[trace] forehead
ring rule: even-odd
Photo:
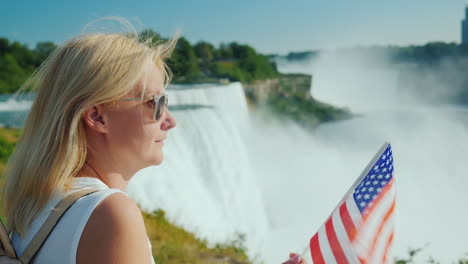
[[[135,88],[134,91],[136,94],[141,96],[141,94],[143,91],[145,96],[151,96],[166,92],[165,91],[163,73],[156,65],[152,64],[152,65],[147,66],[143,74]]]

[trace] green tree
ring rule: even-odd
[[[7,52],[9,48],[9,42],[7,38],[0,38],[0,56],[1,56],[7,53]]]
[[[230,46],[223,43],[221,43],[219,49],[219,57],[216,59],[223,60],[232,59],[233,57],[233,52],[231,47]]]
[[[215,49],[213,45],[209,43],[201,41],[202,42],[198,42],[194,47],[194,51],[196,56],[202,60],[205,61],[212,61],[215,57],[215,53],[216,53]]]
[[[38,60],[41,62],[45,60],[53,51],[57,49],[57,44],[56,46],[53,42],[47,41],[49,42],[39,42],[36,44],[35,51],[37,54]]]
[[[162,40],[163,40],[161,36],[158,33],[151,29],[146,29],[142,31],[141,31],[139,35],[139,41],[144,42],[148,40],[149,39],[152,44],[154,44]]]
[[[195,53],[193,48],[190,44],[188,40],[183,37],[181,37],[178,41],[171,61],[170,66],[175,75],[175,80],[187,82],[193,81],[200,77],[200,71]]]
[[[256,54],[255,50],[251,47],[247,45],[241,45],[235,42],[233,42],[229,45],[232,52],[232,56],[237,59],[241,59],[251,57],[256,56]]]

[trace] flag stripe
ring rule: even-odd
[[[372,258],[376,248],[377,242],[377,241],[381,236],[381,234],[385,225],[393,214],[395,207],[395,199],[393,199],[393,202],[389,209],[387,211],[382,222],[381,220],[377,229],[377,231],[374,235],[372,241],[369,253],[370,254],[368,258],[369,259],[371,259]]]
[[[352,220],[355,227],[358,227],[362,221],[362,218],[361,213],[355,201],[353,196],[351,196],[346,202],[346,208],[347,208]]]
[[[389,235],[388,230],[393,229],[393,215],[395,199],[394,192],[390,191],[391,192],[383,193],[385,197],[379,201],[374,208],[371,215],[359,227],[359,231],[353,243],[359,256],[364,257],[367,261],[374,260],[378,262],[382,260],[384,245],[380,245],[386,241]]]
[[[374,235],[374,239],[373,237],[372,242],[370,252],[371,253],[375,251],[375,247],[377,244],[377,240],[380,236],[384,227],[385,224],[387,223],[391,216],[393,216],[393,212],[395,209],[395,197],[393,197],[393,202],[392,204],[385,214],[383,221],[381,221],[378,228],[377,227],[377,231]],[[369,259],[371,257],[370,255]]]
[[[363,221],[366,222],[368,217],[372,216],[375,209],[376,209],[378,204],[380,204],[381,200],[388,196],[385,195],[392,190],[393,190],[393,182],[394,184],[393,177],[391,179],[385,186],[382,190],[380,194],[373,200],[373,204],[368,208],[366,209],[366,213],[364,214]]]
[[[318,236],[318,233],[316,233],[312,238],[310,241],[310,247],[312,258],[314,264],[325,264],[320,248]]]
[[[320,249],[322,253],[324,259],[327,264],[336,264],[337,262],[332,252],[327,236],[325,228],[325,224],[319,230],[318,234],[319,240]]]
[[[327,222],[326,222],[325,226],[328,239],[334,256],[337,262],[341,264],[347,264],[348,262],[345,255],[344,256],[343,250],[338,240],[333,224],[333,219],[331,216]]]
[[[359,263],[359,261],[355,252],[354,249],[351,244],[343,223],[343,219],[341,218],[339,210],[335,210],[332,217],[333,217],[333,226],[340,245],[341,245],[343,252],[349,264],[350,263]]]
[[[393,230],[392,232],[388,239],[385,247],[384,254],[382,259],[382,263],[385,264],[387,261],[387,257],[393,241],[394,234]]]
[[[389,210],[395,202],[395,198],[394,194],[393,189],[386,192],[382,192],[380,196],[370,212],[364,219],[364,220],[360,227],[359,236],[360,241],[368,241],[368,249],[369,251],[372,244],[373,239],[374,241],[375,234],[379,229],[379,227],[385,219],[384,219]]]
[[[310,240],[311,257],[314,264],[344,264],[353,263],[368,264],[387,262],[394,235],[394,214],[396,201],[395,197],[393,171],[393,158],[391,148],[388,143],[382,147],[372,160],[358,179],[347,192],[331,215]]]
[[[372,263],[380,263],[383,257],[386,253],[386,247],[389,236],[390,237],[394,230],[393,217],[387,223],[384,228],[384,231],[383,231],[378,239],[378,243],[374,251],[374,252],[373,256],[368,260]]]
[[[350,242],[356,233],[356,229],[352,219],[347,208],[347,203],[344,203],[340,206],[339,211],[342,222],[344,226]]]

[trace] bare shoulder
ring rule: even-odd
[[[113,263],[117,264],[122,263],[150,263],[151,254],[150,253],[144,223],[141,212],[137,205],[134,201],[123,194],[116,193],[109,196],[100,203],[95,209],[89,219],[82,233],[77,252],[77,264],[92,263]]]

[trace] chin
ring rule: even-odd
[[[163,162],[164,158],[164,156],[162,153],[160,156],[159,154],[157,158],[152,160],[152,165],[159,165]]]
[[[162,164],[163,160],[163,159],[156,161],[152,164],[154,165],[158,165]]]

